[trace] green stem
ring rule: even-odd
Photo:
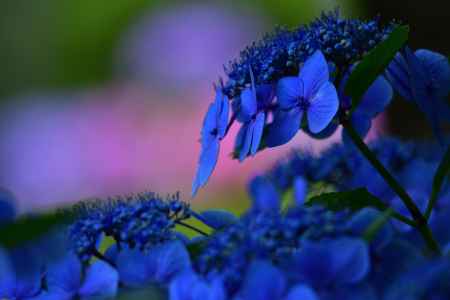
[[[441,252],[438,244],[434,239],[430,230],[427,224],[427,221],[406,191],[402,187],[377,158],[360,137],[352,125],[348,120],[344,120],[342,124],[347,133],[357,147],[360,151],[378,172],[382,176],[386,182],[405,204],[415,222],[415,226],[422,235],[428,246],[433,252],[440,254]]]

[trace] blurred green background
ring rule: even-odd
[[[219,77],[222,65],[235,57],[238,51],[278,24],[292,26],[308,22],[322,11],[340,6],[345,16],[373,17],[379,14],[386,20],[395,18],[412,26],[411,43],[414,48],[426,47],[448,55],[449,51],[448,32],[449,2],[444,0],[413,1],[302,0],[228,1],[72,0],[2,0],[0,7],[0,136],[3,144],[0,148],[0,185],[12,190],[25,210],[83,198],[119,193],[136,192],[143,188],[165,193],[181,189],[184,198],[189,198],[190,181],[194,173],[198,150],[197,140],[202,115],[212,94],[211,83]],[[245,181],[256,172],[264,171],[283,154],[272,154],[251,162],[237,180],[237,163],[219,165],[215,175],[226,178],[213,181],[200,196],[195,206],[234,206],[241,211],[245,206]],[[388,132],[407,137],[427,136],[429,132],[423,118],[414,107],[397,102],[389,110],[386,120]],[[192,141],[181,154],[175,151],[178,136],[187,136]],[[229,160],[226,153],[222,153],[222,160]],[[183,158],[174,161],[178,153]]]

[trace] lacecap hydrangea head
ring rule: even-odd
[[[126,197],[118,197],[104,201],[100,200],[80,203],[74,210],[78,213],[79,219],[69,227],[69,236],[72,242],[74,252],[83,260],[87,260],[96,253],[99,244],[104,236],[112,237],[118,245],[122,245],[131,248],[137,248],[142,250],[151,246],[162,243],[169,240],[175,239],[175,234],[173,230],[177,222],[189,218],[191,214],[189,205],[179,200],[178,194],[165,200],[152,193],[143,193],[132,196]]]

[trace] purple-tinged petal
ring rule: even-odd
[[[294,191],[294,199],[297,205],[303,205],[306,199],[308,189],[306,180],[303,177],[299,176],[294,179],[293,187]]]
[[[246,122],[250,121],[252,117],[256,114],[257,110],[257,105],[256,96],[251,88],[245,88],[247,89],[243,90],[240,96],[240,106],[238,116],[238,120],[242,122]]]
[[[255,125],[253,121],[252,121],[243,125],[241,129],[242,130],[244,131],[243,136],[242,146],[239,150],[239,161],[243,161],[248,155],[250,151],[254,127]]]
[[[192,187],[192,196],[194,196],[199,188],[205,185],[212,173],[217,163],[220,147],[219,141],[217,139],[213,139],[206,147],[202,147],[202,151],[200,156],[198,169]]]
[[[387,78],[394,88],[404,99],[409,101],[413,100],[413,96],[410,82],[409,73],[409,67],[405,59],[401,53],[397,53],[393,60],[391,61],[386,70],[385,74]]]
[[[297,77],[284,77],[278,81],[277,88],[277,97],[280,108],[285,109],[289,109],[297,105],[299,100],[304,94],[303,89],[304,89],[302,81]]]
[[[317,50],[312,56],[307,59],[300,71],[299,77],[304,85],[304,97],[307,99],[311,99],[321,88],[323,84],[329,81],[329,68],[325,58],[320,50]]]
[[[60,260],[53,263],[48,267],[47,274],[47,283],[49,291],[57,290],[64,291],[68,293],[76,293],[81,285],[82,267],[81,263],[77,256],[72,253],[70,253]]]
[[[318,91],[311,100],[310,105],[307,111],[307,117],[309,130],[313,133],[318,133],[327,127],[330,123],[338,111],[339,103],[337,92],[333,84],[329,82],[327,82],[322,85]]]
[[[112,299],[117,294],[119,278],[118,272],[113,267],[106,263],[102,261],[97,261],[90,266],[87,270],[83,284],[79,290],[79,294],[82,299],[87,298],[108,299]]]
[[[379,76],[372,84],[366,92],[363,97],[356,111],[360,111],[372,117],[384,111],[387,106],[391,101],[393,94],[392,87],[383,76]]]
[[[280,110],[276,112],[273,123],[270,124],[267,128],[267,136],[266,143],[268,147],[274,147],[282,145],[290,141],[296,134],[299,130],[303,113],[299,108],[295,108],[288,111],[284,111]]]
[[[285,300],[319,300],[319,298],[315,291],[310,287],[307,285],[303,284],[299,284],[291,288]]]
[[[287,285],[283,273],[269,262],[265,261],[253,261],[249,267],[241,290],[241,296],[243,300],[252,300],[256,299],[261,300],[267,300],[280,299],[284,293]]]
[[[431,76],[432,79],[435,86],[438,97],[446,97],[450,91],[450,65],[447,57],[439,53],[435,52],[425,49],[420,49],[415,51],[416,56]]]
[[[280,197],[278,192],[272,182],[265,178],[261,176],[256,176],[249,184],[249,193],[252,199],[252,208],[257,211],[278,211],[280,207]]]
[[[254,121],[254,125],[252,137],[252,143],[250,151],[251,156],[255,155],[259,148],[259,146],[261,142],[262,137],[265,123],[265,112],[261,112],[256,115],[256,117]]]
[[[216,102],[218,107],[217,112],[217,129],[219,138],[223,138],[225,136],[228,125],[229,111],[230,110],[229,99],[224,95],[220,89],[219,89],[215,92],[217,93],[216,98]]]

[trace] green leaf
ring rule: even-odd
[[[28,241],[34,240],[44,235],[56,227],[70,222],[72,217],[67,213],[49,213],[30,217],[31,216],[22,217],[13,222],[0,227],[0,245],[1,245],[7,248],[12,248],[20,245]]]
[[[450,147],[448,147],[446,153],[445,153],[443,158],[440,163],[434,176],[432,190],[429,202],[427,208],[425,215],[427,219],[429,217],[437,199],[442,186],[446,178],[449,174],[450,170]]]
[[[350,75],[345,88],[345,93],[352,98],[352,111],[357,107],[366,91],[380,74],[384,71],[396,54],[408,40],[409,27],[404,25],[396,26],[388,37],[365,55],[362,60],[358,63]]]
[[[373,207],[379,210],[383,211],[387,209],[387,206],[379,199],[368,192],[366,188],[360,188],[348,191],[340,192],[336,192],[326,193],[310,198],[308,202],[304,205],[311,206],[315,204],[319,204],[323,205],[329,209],[334,211],[338,211],[346,209],[350,209],[352,211],[357,211],[363,208],[368,207]]]

